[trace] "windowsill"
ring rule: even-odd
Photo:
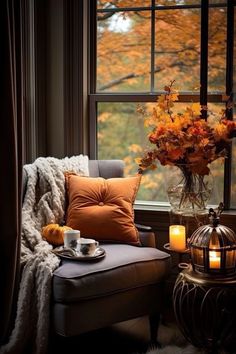
[[[135,217],[136,222],[141,224],[148,225],[152,227],[154,231],[158,231],[159,236],[162,231],[165,235],[168,230],[169,225],[170,221],[170,205],[167,203],[155,203],[150,202],[136,201],[134,205],[134,209]],[[232,229],[236,233],[236,209],[233,210],[224,210],[220,218],[220,224],[225,225]],[[215,205],[209,205],[208,208],[212,207],[215,209],[218,207]]]
[[[134,210],[144,211],[147,212],[147,211],[154,212],[164,212],[169,213],[170,209],[170,205],[167,203],[160,203],[148,201],[136,201],[134,204]],[[223,213],[224,215],[235,216],[236,214],[236,210],[232,209],[228,210],[224,210]],[[215,205],[209,205],[208,208],[217,208],[217,206]]]
[[[168,212],[170,208],[169,204],[167,203],[157,203],[149,201],[150,202],[140,201],[136,201],[134,204],[134,210],[154,211],[164,211]]]

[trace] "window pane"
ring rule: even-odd
[[[209,165],[212,174],[214,178],[214,184],[212,196],[210,202],[210,204],[217,205],[221,202],[223,202],[223,198],[224,178],[224,160],[222,159],[218,159]],[[215,122],[218,122],[222,115],[222,110],[226,109],[225,108],[225,104],[223,103],[208,103],[208,117],[209,121],[211,120]]]
[[[130,0],[116,0],[110,1],[104,0],[101,0],[97,1],[97,8],[100,9],[120,8],[131,7],[143,7],[150,6],[151,4],[151,0],[134,0],[136,1]]]
[[[225,92],[226,63],[226,48],[227,16],[227,12],[226,8],[209,8],[209,37],[208,54],[209,52],[208,61],[208,91],[218,91]]]
[[[232,149],[232,164],[231,166],[232,170],[232,174],[231,191],[231,206],[232,208],[236,208],[236,140],[234,139],[233,138]],[[234,113],[233,118],[236,122],[236,110],[234,107]],[[236,78],[236,76],[233,77]],[[235,84],[235,81],[234,82]]]
[[[142,156],[144,149],[149,147],[154,148],[154,145],[149,143],[147,138],[150,128],[145,128],[143,116],[137,112],[137,103],[98,103],[98,129],[97,133],[98,139],[98,159],[121,159],[125,161],[125,174],[126,176],[135,174],[138,170],[138,166],[134,159]],[[166,186],[166,182],[171,172],[171,168],[158,164],[157,170],[144,174],[138,195],[137,200],[160,202],[167,202]],[[210,204],[218,205],[223,199],[223,162],[218,160],[211,164],[211,172],[214,177],[214,190]],[[215,105],[209,105],[209,111],[213,110],[218,118],[222,105]],[[179,112],[185,108],[187,104],[181,103],[177,103],[176,105]],[[146,104],[146,110],[152,112],[153,103]]]
[[[138,170],[138,166],[134,158],[141,156],[144,147],[148,146],[147,135],[148,131],[144,127],[143,117],[137,112],[137,103],[98,103],[98,130],[97,134],[98,138],[98,159],[123,159],[125,162],[125,176],[136,174]],[[165,188],[165,179],[164,174],[166,171],[164,167],[160,167],[157,172],[148,173],[142,180],[142,181],[137,199],[147,201],[167,201],[167,198]]]
[[[137,113],[137,103],[109,103],[98,103],[98,125],[97,129],[98,145],[98,159],[110,159],[117,158],[126,160],[126,174],[137,172],[138,166],[134,160],[138,153],[141,153],[143,147],[146,143],[146,138],[147,132],[144,128],[143,119],[140,114]]]
[[[231,192],[231,206],[232,208],[236,208],[236,144],[235,140],[233,140],[232,149],[232,175]],[[235,118],[236,120],[236,117]]]
[[[102,92],[125,92],[150,91],[150,45],[151,41],[150,36],[150,11],[144,12],[145,11],[135,13],[130,11],[125,13],[111,13],[109,17],[98,16],[97,29],[97,91]]]
[[[191,91],[199,89],[200,81],[200,9],[180,9],[178,10],[168,10],[156,11],[155,34],[155,89],[160,91],[167,84],[174,79],[176,80],[176,84],[180,91]]]

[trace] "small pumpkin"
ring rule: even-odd
[[[42,228],[42,236],[46,241],[55,246],[59,246],[64,244],[64,231],[73,229],[70,227],[65,225],[61,225],[54,223],[52,223],[47,225]]]

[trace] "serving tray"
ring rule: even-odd
[[[59,247],[52,250],[52,252],[62,258],[67,259],[79,261],[90,261],[99,259],[104,258],[106,253],[104,249],[100,247],[98,247],[93,256],[84,256],[80,254],[74,250],[69,248]]]

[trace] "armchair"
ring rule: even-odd
[[[156,342],[159,317],[163,305],[165,280],[169,273],[171,263],[169,254],[161,251],[156,248],[155,236],[150,227],[137,224],[142,245],[142,247],[119,243],[106,243],[102,244],[107,256],[98,262],[77,262],[65,259],[61,261],[60,266],[54,271],[52,281],[51,319],[52,327],[56,334],[67,337],[78,335],[82,333],[105,327],[115,323],[146,315],[150,317],[150,338],[152,342]],[[124,162],[120,160],[89,160],[89,167],[90,176],[108,178],[123,177]]]

